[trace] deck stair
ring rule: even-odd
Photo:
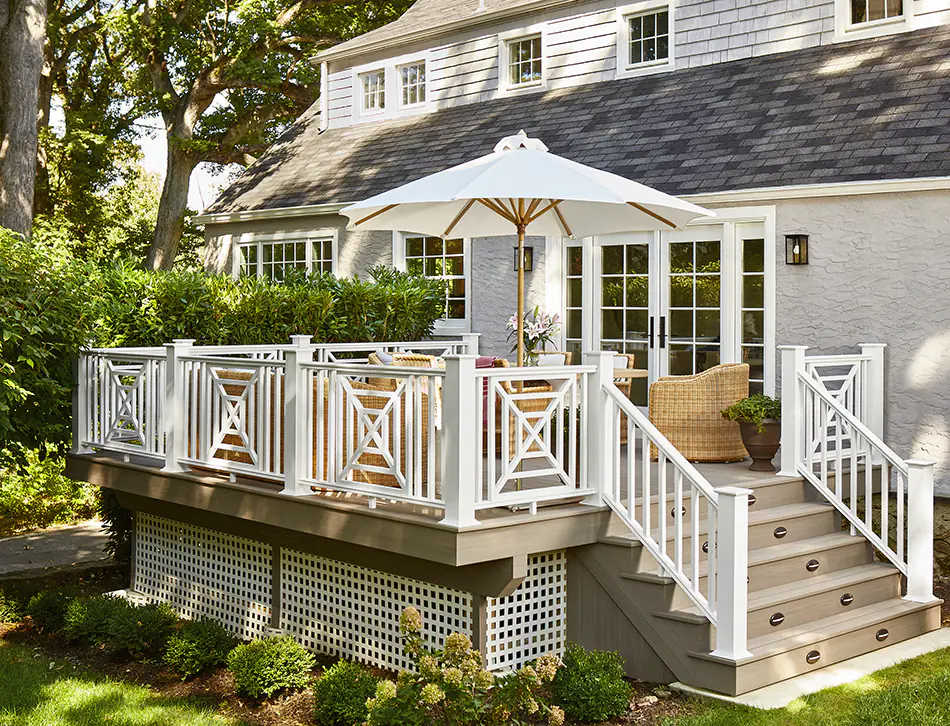
[[[618,649],[625,658],[630,676],[648,680],[677,680],[688,685],[734,696],[873,651],[940,628],[940,601],[921,603],[902,598],[901,574],[893,565],[878,561],[871,545],[860,535],[852,536],[835,509],[823,500],[803,478],[775,477],[748,485],[755,497],[749,511],[748,650],[752,655],[733,661],[714,656],[716,629],[671,578],[664,575],[654,558],[620,522],[597,543],[572,551],[569,567],[569,629],[588,647]],[[698,567],[704,586],[707,563],[703,558]],[[700,537],[706,532],[706,523],[700,520]],[[654,517],[658,505],[653,497]]]

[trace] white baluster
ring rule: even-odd
[[[798,476],[798,464],[803,460],[805,445],[803,434],[805,409],[803,392],[798,380],[799,373],[805,372],[805,352],[808,346],[779,346],[782,356],[782,366],[781,370],[782,382],[781,392],[782,406],[781,431],[781,469],[778,475],[787,476]]]
[[[934,601],[933,588],[934,549],[933,544],[934,512],[934,461],[924,460],[906,460],[908,469],[907,536],[907,590],[906,599],[921,602]]]
[[[475,515],[476,487],[482,484],[476,480],[476,461],[477,451],[476,438],[483,434],[476,426],[477,405],[481,402],[476,384],[475,369],[476,356],[472,355],[446,356],[446,373],[443,387],[442,420],[442,495],[445,505],[445,515],[440,524],[455,528],[478,525]]]
[[[716,537],[717,579],[716,613],[716,648],[711,655],[734,660],[751,656],[747,649],[748,551],[748,498],[752,491],[734,487],[718,488],[718,529]],[[787,374],[783,369],[783,378]]]
[[[310,488],[301,482],[301,478],[310,478],[313,472],[308,472],[308,439],[307,405],[309,394],[306,383],[309,377],[299,364],[313,361],[313,349],[310,344],[311,336],[295,336],[291,338],[294,347],[285,352],[283,447],[284,453],[284,488],[281,493],[286,495],[297,496],[310,495]],[[261,375],[270,375],[270,369],[261,369]],[[273,375],[277,375],[276,368]]]
[[[186,384],[183,367],[178,358],[189,354],[195,341],[191,339],[177,339],[166,345],[166,380],[164,404],[165,438],[165,465],[162,470],[166,472],[181,472],[189,470],[179,462],[187,455],[186,413],[184,409],[184,388]]]
[[[613,477],[613,468],[615,460],[615,448],[620,446],[620,428],[615,429],[612,414],[613,404],[610,400],[607,388],[613,381],[615,353],[610,351],[592,351],[584,354],[584,364],[596,366],[596,371],[590,376],[587,400],[588,408],[588,431],[581,432],[582,439],[586,439],[588,449],[587,460],[587,486],[597,490],[582,501],[583,505],[602,506],[605,493],[609,492]],[[634,442],[628,442],[629,459],[628,466],[633,465]]]

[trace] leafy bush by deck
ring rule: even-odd
[[[169,605],[162,603],[127,607],[118,609],[107,628],[108,644],[111,649],[117,652],[130,654],[133,658],[142,658],[163,650],[173,632],[179,618]]]
[[[331,726],[361,724],[366,720],[367,714],[366,701],[375,695],[378,679],[361,665],[347,661],[341,660],[325,671],[322,676],[314,685],[315,711],[315,721],[322,726]]]
[[[114,597],[102,595],[86,598],[79,598],[69,603],[65,612],[63,627],[63,633],[70,641],[87,643],[97,645],[106,644],[109,640],[111,623],[125,611],[132,607],[127,601]]]
[[[165,652],[164,660],[171,670],[185,679],[198,675],[225,663],[229,654],[236,644],[236,640],[221,624],[209,619],[201,619],[193,621],[186,621],[170,639]]]
[[[588,651],[575,644],[568,644],[564,658],[564,665],[556,674],[552,683],[552,694],[554,699],[572,719],[584,722],[600,722],[625,713],[629,707],[630,688],[624,677],[623,659],[615,652]]]
[[[26,614],[30,616],[35,626],[44,631],[55,632],[62,630],[65,622],[67,608],[75,598],[71,595],[60,590],[46,590],[38,593],[31,598],[26,609]]]
[[[280,636],[258,640],[237,646],[228,657],[227,664],[234,677],[237,691],[241,694],[254,699],[269,697],[281,690],[290,691],[304,688],[309,684],[315,657],[290,636]]]

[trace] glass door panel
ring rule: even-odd
[[[708,238],[701,232],[692,239],[683,239],[682,233],[669,241],[668,256],[667,316],[661,317],[660,346],[667,348],[666,374],[675,375],[689,375],[700,372],[719,364],[722,358],[722,239]]]

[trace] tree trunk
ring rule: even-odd
[[[195,165],[191,155],[179,148],[175,142],[179,137],[172,132],[167,134],[168,146],[165,178],[159,206],[155,231],[146,262],[146,268],[154,270],[167,270],[172,268],[182,235],[190,183],[190,177]]]
[[[0,226],[28,235],[32,226],[35,176],[37,167],[39,82],[43,67],[47,19],[46,0],[0,0],[0,103]]]
[[[44,67],[40,77],[38,101],[38,128],[39,136],[36,177],[34,188],[34,216],[46,215],[52,212],[50,197],[50,180],[48,162],[48,140],[45,136],[45,132],[49,129],[54,83],[53,76],[53,68],[54,62],[51,44],[46,42],[44,52]]]

